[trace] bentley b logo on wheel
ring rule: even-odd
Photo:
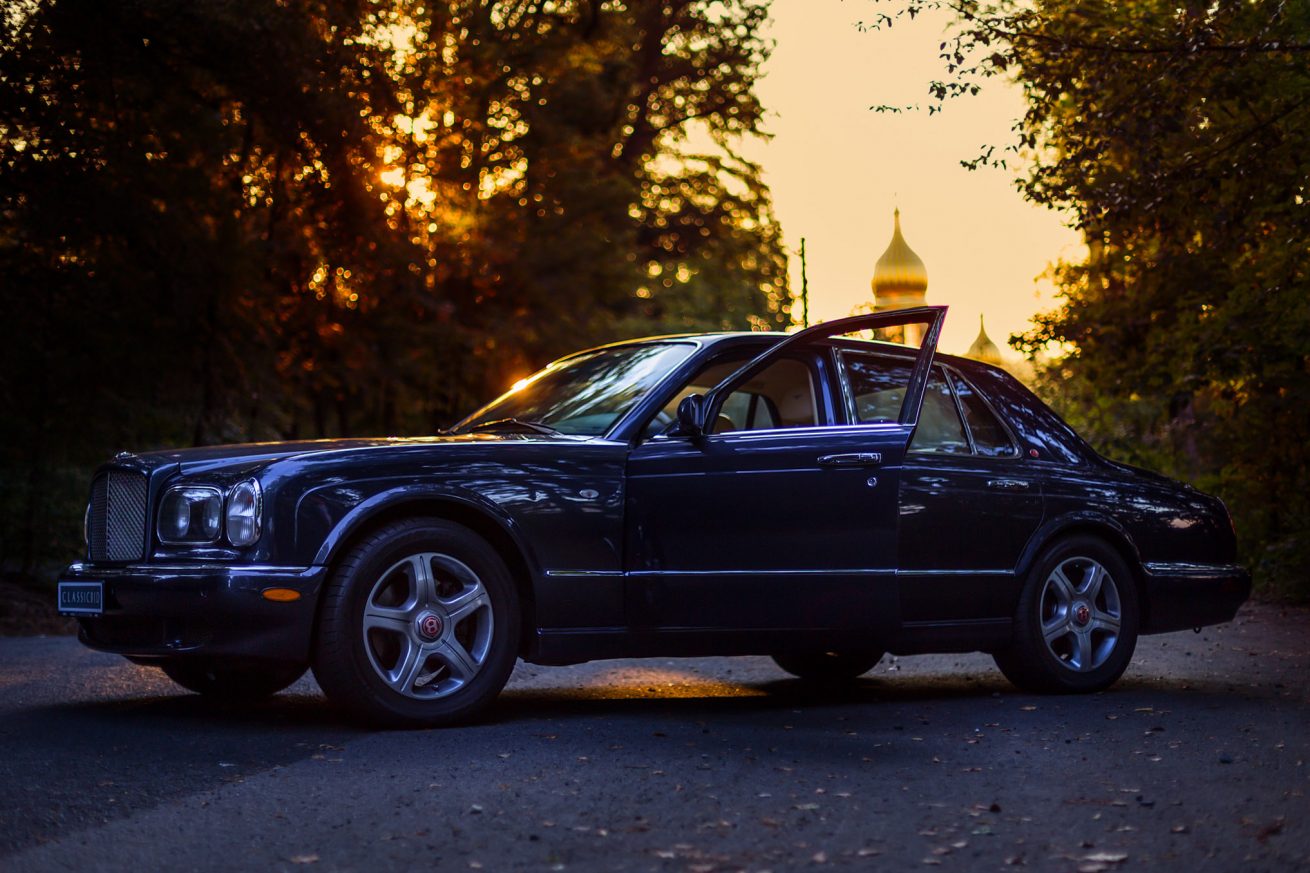
[[[418,624],[418,628],[421,635],[428,640],[435,640],[441,635],[443,628],[443,624],[440,617],[432,613],[428,613],[420,617]]]

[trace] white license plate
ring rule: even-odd
[[[98,615],[103,612],[104,604],[103,581],[80,581],[78,582],[59,582],[57,596],[58,612],[65,615]]]

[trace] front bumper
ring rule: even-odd
[[[1170,563],[1148,563],[1144,565],[1147,609],[1141,632],[1149,634],[1181,630],[1223,623],[1231,620],[1252,591],[1251,576],[1245,568],[1235,565],[1209,565]]]
[[[59,575],[59,581],[102,581],[104,586],[104,613],[97,616],[79,616],[79,639],[91,648],[138,658],[155,658],[185,655],[282,661],[302,663],[309,661],[315,608],[327,567],[296,568],[222,564],[190,564],[108,566],[76,562]],[[296,590],[301,597],[291,602],[273,602],[261,594],[270,587]]]

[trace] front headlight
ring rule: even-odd
[[[252,479],[235,485],[228,494],[226,508],[226,532],[228,541],[234,546],[241,547],[251,545],[259,538],[262,507],[262,493],[257,480]]]
[[[222,508],[223,504],[221,491],[215,487],[188,485],[172,487],[166,491],[161,501],[157,527],[160,542],[171,544],[204,544],[216,541],[221,531]]]

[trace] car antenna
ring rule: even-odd
[[[806,258],[806,240],[802,236],[800,245],[801,275],[802,284],[801,291],[802,313],[802,329],[809,328],[808,284],[806,267],[807,265]]]

